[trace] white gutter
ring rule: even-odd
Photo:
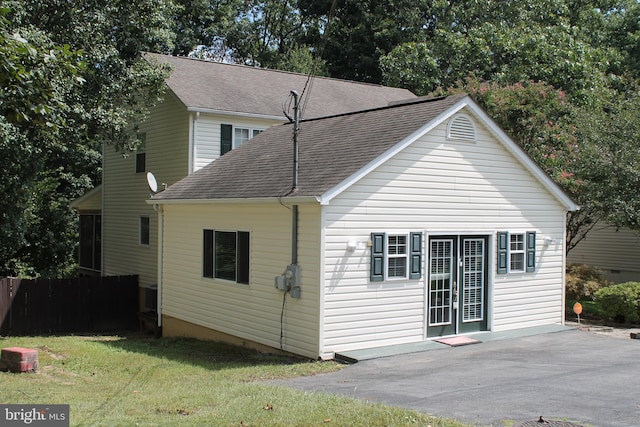
[[[149,199],[145,202],[150,205],[161,205],[204,204],[254,204],[279,203],[294,204],[315,203],[319,203],[320,199],[315,196],[303,196],[299,197],[288,197],[248,198],[229,198],[207,199]]]
[[[276,116],[260,114],[244,112],[238,112],[222,110],[206,108],[192,107],[187,107],[187,112],[206,113],[210,113],[218,115],[238,117],[259,119],[280,121],[284,123],[288,123],[288,121],[285,117],[281,116]]]

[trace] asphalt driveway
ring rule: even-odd
[[[615,338],[574,329],[568,329],[561,331],[485,342],[459,347],[450,347],[361,361],[338,372],[283,381],[279,384],[310,391],[328,392],[413,409],[421,412],[483,426],[507,426],[539,419],[556,420],[597,427],[623,427],[640,426],[640,340]]]

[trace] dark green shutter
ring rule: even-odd
[[[221,124],[221,129],[220,133],[221,137],[221,142],[220,147],[221,149],[220,154],[221,156],[232,149],[232,125],[225,124]]]
[[[372,243],[371,250],[371,264],[370,279],[372,282],[384,280],[384,266],[385,244],[386,237],[385,233],[371,233],[371,239]]]
[[[410,235],[410,239],[411,245],[410,249],[411,253],[410,264],[410,272],[409,279],[418,279],[421,277],[422,255],[422,233],[418,232],[411,232]]]
[[[203,233],[203,276],[209,278],[214,278],[214,267],[213,263],[214,257],[214,231],[212,230],[205,229]]]
[[[497,274],[506,274],[508,271],[508,259],[509,237],[509,232],[497,232]]]
[[[536,267],[535,257],[536,255],[535,251],[536,245],[536,232],[526,232],[526,272],[534,272]]]

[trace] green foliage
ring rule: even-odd
[[[146,118],[150,107],[158,102],[167,71],[143,60],[139,54],[140,50],[169,51],[172,35],[167,17],[171,9],[164,0],[150,0],[82,2],[28,0],[24,1],[4,1],[0,19],[0,134],[0,153],[9,161],[0,184],[3,195],[0,230],[0,275],[63,276],[73,271],[77,241],[77,216],[68,208],[71,201],[99,182],[101,175],[101,151],[103,145],[124,151],[137,145],[135,126]]]
[[[626,322],[636,324],[640,323],[640,317],[638,307],[638,302],[640,298],[640,282],[630,282],[602,288],[595,293],[595,301],[599,304],[610,319],[620,323]]]
[[[593,300],[595,293],[602,288],[613,285],[613,283],[603,278],[602,273],[595,267],[584,264],[570,264],[567,268],[565,280],[566,285],[565,294],[568,300],[578,301],[582,302],[586,301]]]

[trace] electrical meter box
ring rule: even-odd
[[[301,267],[297,264],[289,264],[282,275],[275,277],[275,288],[282,291],[286,292],[290,291],[293,298],[300,298],[301,288],[300,290],[301,278]]]

